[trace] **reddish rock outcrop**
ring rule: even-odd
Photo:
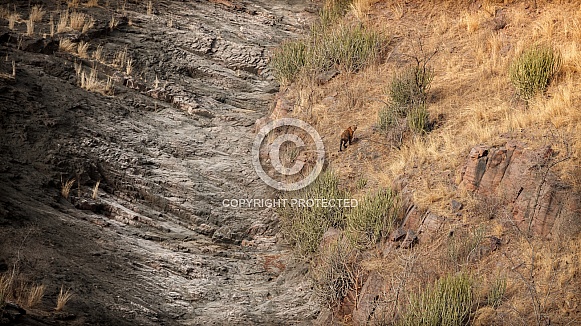
[[[555,151],[549,146],[535,150],[526,148],[523,143],[509,142],[505,146],[497,147],[482,145],[473,148],[466,162],[459,186],[464,189],[474,192],[483,196],[496,197],[504,204],[507,211],[522,231],[548,237],[554,236],[575,234],[581,230],[581,194],[574,192],[550,170],[561,159]]]

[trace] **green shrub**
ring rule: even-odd
[[[360,25],[339,25],[322,36],[320,43],[314,50],[314,61],[315,65],[310,67],[313,71],[325,71],[334,67],[342,71],[353,72],[360,70],[369,63],[375,61],[378,57],[381,50],[381,37],[378,32]]]
[[[307,47],[303,40],[301,40],[283,43],[281,46],[275,53],[271,60],[271,64],[274,70],[275,75],[281,84],[285,85],[295,80],[302,69],[305,65],[306,59]]]
[[[505,276],[497,279],[490,289],[487,297],[487,301],[488,305],[494,308],[495,308],[499,307],[502,302],[504,295],[506,291],[506,285],[507,285]]]
[[[426,103],[427,96],[433,76],[433,72],[432,69],[422,64],[418,64],[414,66],[410,66],[400,74],[395,76],[392,81],[388,90],[388,94],[392,104],[396,107],[402,116],[406,116],[410,109],[416,106],[421,105]]]
[[[447,276],[436,281],[435,284],[417,295],[411,295],[409,305],[399,321],[397,325],[404,326],[456,326],[465,325],[469,316],[472,306],[473,301],[472,280],[470,276],[463,273],[453,276]]]
[[[355,256],[355,252],[343,239],[339,239],[334,242],[329,244],[321,253],[316,265],[313,266],[310,272],[310,276],[313,281],[315,292],[321,300],[331,306],[340,302],[354,286],[356,277],[354,272],[356,268]]]
[[[522,52],[511,64],[509,68],[509,76],[519,95],[526,100],[530,100],[535,95],[544,92],[551,81],[561,68],[562,61],[560,53],[556,51],[552,48],[547,46],[538,45]]]
[[[425,63],[419,61],[414,65],[410,66],[394,77],[391,82],[387,91],[389,98],[389,104],[378,111],[378,125],[379,129],[385,132],[395,125],[400,123],[406,117],[409,130],[418,133],[424,133],[429,131],[429,115],[427,109],[427,96],[433,77],[433,70]]]
[[[383,189],[376,193],[367,196],[364,200],[360,201],[358,206],[350,211],[346,218],[346,234],[349,240],[358,247],[363,248],[368,248],[376,244],[382,236],[390,232],[393,228],[398,215],[399,207],[399,198],[396,193],[389,189]]]
[[[407,115],[407,120],[409,129],[415,132],[420,134],[425,133],[429,130],[429,114],[426,107],[426,103],[422,103],[424,104],[417,105],[411,108],[411,109]]]
[[[313,253],[316,252],[325,231],[330,227],[342,228],[345,222],[344,213],[345,208],[335,205],[335,207],[319,205],[314,205],[307,207],[295,205],[294,207],[290,205],[290,199],[304,200],[313,199],[343,199],[348,197],[346,192],[339,190],[338,186],[339,178],[330,170],[326,170],[318,176],[314,182],[302,190],[288,194],[288,198],[287,205],[279,210],[281,218],[282,231],[283,235],[294,247],[296,252],[299,256],[308,257]]]

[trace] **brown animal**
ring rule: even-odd
[[[352,127],[350,125],[346,130],[345,129],[341,135],[340,143],[340,147],[339,151],[342,151],[343,147],[347,148],[347,144],[348,142],[350,146],[351,144],[353,139],[353,135],[356,130],[357,130],[357,126],[356,125]]]

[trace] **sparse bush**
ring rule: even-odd
[[[418,63],[416,66],[410,66],[400,74],[395,76],[389,86],[388,93],[391,103],[395,106],[395,110],[403,116],[406,116],[409,111],[414,107],[422,105],[426,103],[427,96],[433,76],[433,70],[426,65]]]
[[[363,200],[359,202],[358,206],[350,211],[346,218],[346,234],[349,240],[358,247],[368,248],[376,244],[381,237],[392,231],[398,216],[400,203],[398,195],[390,189],[383,189],[376,193],[368,196]]]
[[[469,275],[462,273],[457,275],[447,276],[436,281],[434,285],[416,295],[411,295],[409,305],[397,325],[402,326],[456,326],[465,325],[470,313],[473,301],[472,279]]]
[[[468,263],[473,259],[479,259],[481,254],[479,250],[481,244],[484,238],[485,232],[485,228],[477,228],[471,232],[464,232],[458,231],[454,233],[452,237],[449,238],[447,248],[447,258],[449,263],[458,270],[460,269],[461,265]]]
[[[377,59],[381,51],[382,43],[382,37],[375,30],[359,25],[346,25],[342,24],[331,28],[324,29],[319,33],[313,33],[309,42],[309,46],[306,61],[306,72],[311,75],[329,70],[335,68],[342,71],[353,72],[358,70]]]
[[[322,205],[313,205],[310,207],[296,205],[292,207],[288,205],[279,211],[281,217],[282,231],[284,236],[294,247],[298,255],[307,257],[316,251],[324,233],[329,227],[343,227],[344,223],[344,208],[337,206],[339,205],[325,207]],[[338,178],[332,171],[328,170],[320,174],[318,178],[305,189],[293,193],[291,198],[304,201],[323,198],[328,199],[342,199],[347,198],[347,194],[338,188]]]
[[[511,64],[509,68],[509,76],[519,95],[526,100],[530,100],[535,95],[544,92],[551,81],[561,68],[562,60],[560,53],[552,48],[547,46],[537,45],[522,52]]]
[[[506,291],[506,285],[507,285],[505,276],[497,279],[490,289],[487,297],[487,301],[488,305],[494,308],[498,308],[502,302],[504,298],[504,295]]]
[[[429,131],[429,114],[427,110],[427,96],[433,76],[433,70],[426,64],[429,59],[421,60],[416,58],[416,65],[409,66],[400,74],[393,77],[388,89],[389,103],[379,110],[378,115],[378,125],[379,129],[385,132],[389,131],[394,125],[403,125],[407,118],[407,126],[409,130],[418,133],[424,133]]]
[[[321,253],[316,263],[310,272],[314,285],[315,292],[324,302],[330,306],[340,303],[350,290],[354,289],[357,275],[356,270],[355,252],[344,239],[340,239],[328,245]]]

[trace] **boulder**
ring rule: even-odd
[[[548,237],[558,234],[562,235],[567,234],[572,235],[578,233],[581,229],[581,222],[579,218],[579,212],[581,208],[581,193],[571,191],[571,187],[561,182],[551,169],[557,161],[556,154],[553,149],[549,146],[538,149],[528,149],[522,143],[510,142],[504,146],[496,147],[481,145],[473,148],[465,164],[460,180],[459,187],[483,196],[496,197],[500,198],[505,205],[507,211],[522,231]]]

